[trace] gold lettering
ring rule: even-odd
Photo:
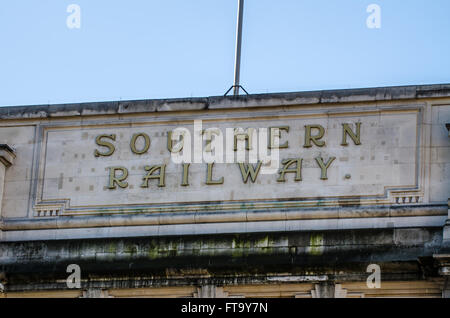
[[[311,142],[312,141],[316,146],[321,147],[325,146],[325,142],[320,140],[323,136],[325,131],[323,127],[320,125],[306,125],[305,128],[305,142],[304,147],[307,148],[312,147]],[[317,135],[313,136],[311,134],[311,130],[314,129],[318,129],[319,133]]]
[[[97,150],[94,151],[94,155],[95,157],[104,156],[110,156],[114,153],[115,149],[114,145],[112,143],[105,141],[102,140],[102,138],[105,138],[110,139],[114,141],[116,140],[116,135],[114,134],[109,135],[105,134],[97,136],[95,140],[97,145],[101,146],[106,147],[110,150],[106,151],[108,152],[102,153]]]
[[[117,188],[115,184],[122,188],[126,188],[128,187],[128,183],[127,182],[123,182],[128,176],[128,170],[124,167],[110,167],[109,170],[109,184],[108,189],[115,189]],[[121,171],[122,175],[118,177],[116,175],[116,171]]]
[[[169,152],[173,153],[177,153],[181,151],[183,149],[184,145],[184,134],[185,133],[181,134],[180,142],[182,142],[180,147],[178,149],[174,149],[173,146],[172,133],[174,132],[170,131],[168,132],[167,143],[167,147],[169,151]]]
[[[214,129],[210,128],[205,130],[202,133],[206,136],[205,138],[206,142],[205,151],[208,152],[212,152],[211,141],[212,143],[212,135],[220,136],[221,132],[219,129]]]
[[[341,146],[348,146],[348,143],[346,138],[348,134],[355,144],[356,145],[361,145],[360,138],[360,132],[361,122],[357,122],[359,123],[356,123],[356,134],[352,132],[350,125],[346,123],[344,123],[342,124],[343,128],[343,133]]]
[[[289,126],[281,126],[277,127],[269,127],[269,144],[268,148],[271,149],[279,149],[288,148],[288,141],[287,141],[283,144],[276,146],[275,143],[274,137],[279,137],[277,138],[281,139],[281,131],[283,130],[287,132],[288,134],[289,130]],[[274,133],[277,132],[276,134]]]
[[[254,167],[252,164],[248,164],[240,163],[239,164],[240,169],[244,184],[245,182],[246,184],[250,175],[251,180],[253,183],[255,182],[261,167],[262,163],[259,160],[256,166],[256,172]]]
[[[295,181],[302,181],[301,174],[302,160],[303,159],[300,158],[296,159],[286,159],[281,162],[285,166],[279,171],[280,177],[276,180],[279,182],[285,182],[285,174],[288,173],[294,173],[296,174]],[[287,169],[294,163],[296,163],[296,167],[291,169]]]
[[[133,134],[130,144],[131,149],[133,153],[138,154],[143,154],[147,152],[150,146],[150,138],[147,134],[143,133],[136,133],[138,134]],[[136,147],[136,141],[138,137],[143,137],[145,142],[144,146],[142,150],[137,150]]]
[[[242,140],[246,142],[246,150],[251,150],[252,148],[252,137],[254,129],[255,128],[249,128],[248,127],[247,132],[237,132],[235,129],[234,136],[234,151],[237,151],[237,146],[238,138],[241,142]]]
[[[337,157],[330,157],[330,158],[325,165],[322,158],[323,157],[317,157],[315,159],[321,169],[321,180],[326,180],[328,179],[327,174],[327,170],[331,164],[336,158]]]
[[[145,166],[144,169],[149,172],[147,174],[143,179],[144,181],[140,188],[148,188],[148,183],[149,179],[159,179],[159,182],[158,187],[165,187],[165,170],[166,164],[161,164],[163,165]],[[159,174],[155,175],[152,174],[157,171],[158,170],[159,170]]]
[[[188,179],[189,170],[190,164],[188,163],[184,163],[183,166],[183,177],[182,184],[180,185],[185,186],[189,186]]]
[[[218,180],[212,180],[212,171],[214,163],[214,162],[212,163],[208,163],[207,166],[207,179],[206,184],[208,185],[212,185],[223,184],[224,182],[224,177],[222,177]]]

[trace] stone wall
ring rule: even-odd
[[[275,283],[272,277],[284,277],[283,284],[332,282],[333,295],[348,295],[335,285],[344,282],[362,283],[367,276],[366,267],[373,262],[381,266],[388,281],[433,281],[443,290],[448,242],[445,237],[450,187],[450,140],[446,126],[450,121],[450,84],[369,89],[163,100],[153,100],[0,108],[0,144],[6,145],[10,162],[0,165],[0,216],[0,265],[4,289],[12,293],[65,290],[66,265],[77,263],[89,278],[83,284],[87,295],[103,295],[86,289],[161,288],[165,286],[238,286]],[[205,150],[212,144],[217,147],[223,137],[224,162],[209,163],[205,157],[217,152],[207,152],[196,162],[195,142]],[[183,150],[178,153],[175,149],[183,137],[177,136],[170,145],[170,134],[182,126],[185,132]],[[193,162],[175,162],[176,157],[190,148]],[[328,294],[329,289],[307,285],[309,295]],[[245,163],[226,161],[240,152],[247,158]],[[266,165],[259,155],[279,153]],[[198,295],[217,293],[209,290],[192,291]],[[253,153],[258,158],[249,164],[249,156]],[[191,136],[191,148],[188,142],[186,134]]]

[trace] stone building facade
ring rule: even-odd
[[[290,297],[305,298],[328,297],[450,297],[450,206],[450,84],[440,85],[394,87],[222,97],[127,101],[0,108],[0,297]]]

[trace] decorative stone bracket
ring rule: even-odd
[[[439,274],[443,276],[450,276],[450,254],[436,254],[432,256],[435,260],[439,269]]]
[[[193,298],[228,298],[229,296],[227,292],[224,292],[223,287],[220,287],[212,285],[203,285],[205,286],[198,287],[196,292],[193,293]]]
[[[2,209],[2,202],[5,184],[5,179],[6,169],[13,164],[16,157],[14,151],[11,147],[6,144],[0,144],[0,221],[1,223]],[[2,235],[1,228],[0,229],[0,240],[2,239]]]
[[[5,167],[9,167],[10,166],[14,163],[14,158],[15,160],[16,156],[13,149],[9,146],[6,144],[0,144],[0,161]]]
[[[62,212],[66,206],[66,204],[64,203],[60,203],[50,204],[52,203],[44,204],[43,203],[35,206],[34,207],[34,216],[37,217],[43,217],[50,218],[59,216]]]
[[[336,284],[332,282],[321,282],[323,283],[318,283],[314,285],[314,289],[308,292],[299,293],[295,294],[295,298],[345,298],[349,297],[354,298],[363,298],[365,297],[364,293],[354,292],[348,292],[347,289],[342,288],[342,284]]]
[[[419,190],[414,190],[410,191],[391,191],[390,196],[391,194],[391,202],[396,205],[401,204],[409,204],[407,205],[415,204],[421,204],[423,201],[423,192]]]
[[[433,257],[438,268],[438,271],[440,275],[444,277],[445,281],[444,280],[444,285],[442,293],[442,297],[445,298],[450,298],[450,254],[434,254]]]

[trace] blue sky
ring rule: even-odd
[[[0,106],[67,103],[76,102],[222,95],[232,84],[233,78],[237,0],[137,0],[117,1],[95,0],[1,0],[0,8]],[[278,0],[245,0],[242,56],[241,83],[250,93],[262,93],[402,85],[444,83],[450,83],[450,0]],[[366,24],[368,4],[379,4],[381,11],[381,29],[369,29]],[[81,29],[69,29],[66,24],[67,8],[72,3],[81,7]]]

